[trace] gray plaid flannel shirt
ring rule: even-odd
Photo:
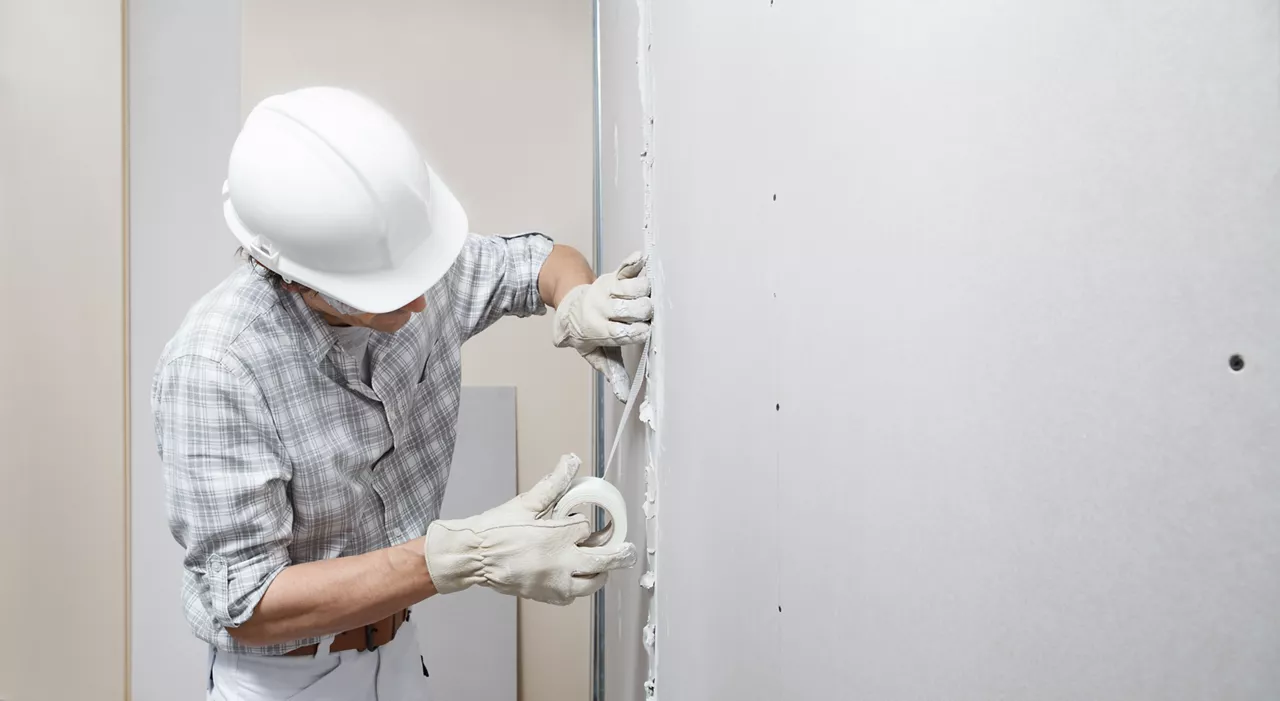
[[[288,565],[363,553],[418,538],[438,515],[454,451],[461,385],[461,344],[505,315],[525,316],[545,313],[536,278],[553,245],[545,236],[532,234],[507,238],[471,236],[449,274],[426,293],[426,309],[395,334],[374,333],[370,340],[371,388],[361,381],[356,360],[345,353],[328,325],[294,293],[286,292],[244,265],[195,305],[162,355],[153,381],[152,402],[158,447],[165,470],[170,531],[185,550],[184,594],[186,618],[197,636],[223,650],[275,655],[319,640],[315,638],[255,649],[237,644],[225,629],[246,623],[274,577]]]

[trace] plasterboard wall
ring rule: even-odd
[[[401,119],[467,210],[473,231],[484,234],[542,231],[592,256],[592,8],[589,0],[376,0],[354,3],[343,0],[257,0],[244,4],[242,109],[247,110],[266,95],[312,84],[334,84],[364,91]],[[591,463],[591,371],[575,352],[552,347],[549,317],[501,322],[464,346],[464,384],[517,387],[518,450],[520,486],[527,489],[553,467],[562,453],[575,452]],[[523,699],[585,700],[589,692],[589,601],[564,608],[520,602],[520,692]]]
[[[606,260],[638,245],[643,217],[637,59],[653,77],[652,211],[662,275],[658,621],[658,698],[1269,699],[1280,693],[1280,544],[1280,238],[1280,8],[1272,1],[1177,0],[1006,2],[640,0],[602,4],[604,247]],[[609,602],[609,699],[640,699],[638,598],[615,589]],[[1228,368],[1232,354],[1244,356],[1243,372]]]
[[[645,179],[649,166],[645,126],[653,107],[642,100],[641,83],[650,84],[642,69],[638,47],[645,41],[639,2],[598,2],[599,44],[600,136],[601,258],[607,265],[645,247],[646,196]],[[642,691],[649,675],[652,661],[641,634],[653,614],[653,591],[640,587],[640,577],[651,568],[649,547],[657,544],[649,541],[649,526],[643,508],[646,492],[646,470],[660,455],[659,434],[639,421],[637,407],[623,430],[620,447],[608,477],[627,496],[629,537],[640,553],[640,562],[634,570],[613,573],[603,593],[603,616],[597,620],[596,636],[603,648],[604,679],[601,688],[605,699],[644,699]],[[625,407],[606,391],[602,424],[605,430],[605,450],[611,449]],[[656,383],[647,385],[637,400],[657,399]],[[638,352],[630,348],[626,354],[629,371],[635,375]],[[649,262],[649,272],[656,283],[659,262],[656,257]],[[663,309],[659,309],[659,319],[666,319]],[[649,373],[661,375],[656,366]],[[654,424],[660,430],[662,416]],[[660,334],[654,342],[661,347]]]

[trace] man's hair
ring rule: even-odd
[[[259,276],[286,291],[295,292],[304,291],[308,288],[293,282],[286,282],[283,277],[258,261],[241,246],[236,250],[236,256],[242,259]]]

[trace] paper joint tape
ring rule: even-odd
[[[605,529],[592,534],[582,545],[592,547],[618,547],[627,540],[627,518],[625,501],[618,489],[604,479],[591,476],[582,476],[574,479],[565,493],[553,509],[553,518],[562,519],[576,513],[589,514],[589,507],[593,505],[598,506],[605,511],[610,522]]]

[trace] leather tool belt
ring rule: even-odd
[[[409,620],[410,614],[408,609],[397,612],[389,617],[369,625],[343,632],[335,636],[330,647],[330,652],[357,651],[372,651],[391,642],[402,625]],[[319,649],[319,644],[311,644],[286,653],[289,656],[315,656]]]

